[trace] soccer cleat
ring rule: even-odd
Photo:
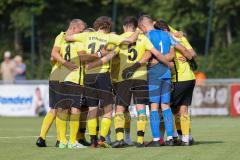
[[[83,139],[79,139],[78,142],[79,143],[85,146],[90,146],[91,144],[85,140]]]
[[[192,138],[190,139],[189,140],[189,144],[192,145],[195,143],[194,139]]]
[[[36,145],[39,147],[47,147],[46,144],[45,140],[41,137],[39,137],[36,142]]]
[[[92,148],[97,148],[98,147],[98,143],[96,142],[97,143],[93,142],[90,144],[91,149]]]
[[[90,136],[91,138],[90,143],[90,147],[93,148],[97,148],[98,147],[97,136]]]
[[[110,144],[109,146],[108,142],[107,144],[106,141],[99,140],[98,143],[99,147],[104,148],[112,148]]]
[[[173,139],[171,139],[165,142],[166,146],[174,146],[174,143]]]
[[[107,142],[110,146],[111,142],[111,138],[109,133],[108,135],[106,137],[106,144]],[[112,132],[108,132],[110,133]]]
[[[91,148],[97,148],[98,146],[98,145],[97,141],[92,141],[90,145]]]
[[[181,146],[190,146],[190,144],[191,143],[187,142],[182,141],[181,144]]]
[[[63,149],[68,147],[68,144],[63,144],[65,143],[60,142],[58,148]]]
[[[161,146],[159,142],[160,141],[152,141],[148,143],[147,147],[160,147]]]
[[[145,147],[144,143],[141,143],[137,142],[136,145],[137,148],[141,148]]]
[[[118,141],[113,142],[112,147],[113,148],[123,148],[124,146],[124,141],[122,140]]]
[[[60,141],[57,140],[55,146],[56,147],[58,148],[59,146]]]
[[[173,141],[175,146],[180,146],[181,144],[181,140],[178,139],[178,137],[173,137]]]
[[[87,148],[87,147],[77,142],[74,144],[69,143],[68,146],[69,149],[74,149]]]
[[[165,142],[163,138],[160,138],[159,142],[161,146],[165,146]]]
[[[131,146],[134,145],[130,137],[130,136],[126,137],[125,137],[124,141],[125,145]]]

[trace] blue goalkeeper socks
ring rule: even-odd
[[[151,111],[150,114],[150,122],[152,135],[154,139],[159,139],[160,137],[160,133],[159,129],[160,123],[160,119],[158,111]]]
[[[163,111],[162,112],[165,126],[166,132],[168,137],[172,137],[174,132],[173,125],[173,121],[172,112],[170,108],[167,109]]]

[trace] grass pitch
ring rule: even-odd
[[[189,147],[178,147],[142,148],[130,147],[122,149],[93,149],[89,148],[72,150],[68,149],[59,149],[54,147],[55,141],[55,126],[53,125],[47,137],[47,148],[38,148],[35,144],[35,142],[39,133],[42,118],[20,118],[0,117],[0,160],[68,160],[72,159],[73,160],[77,159],[82,160],[122,160],[166,160],[164,159],[173,160],[240,160],[240,118],[218,117],[200,117],[192,119],[192,131],[197,144]],[[132,139],[136,141],[136,121],[133,121],[131,129]],[[146,140],[150,140],[150,133],[149,124],[147,125]],[[115,136],[113,128],[112,129],[112,140],[114,140]]]

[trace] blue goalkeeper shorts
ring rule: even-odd
[[[161,103],[165,104],[169,104],[170,103],[171,91],[171,76],[169,76],[168,70],[164,75],[162,74],[158,74],[161,72],[158,70],[163,69],[157,66],[153,66],[155,67],[149,68],[148,73],[149,92],[149,99],[150,103],[156,103],[161,104]]]

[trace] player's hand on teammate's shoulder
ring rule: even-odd
[[[70,42],[74,41],[73,35],[67,35],[64,37],[65,41]]]
[[[78,67],[75,63],[67,61],[66,61],[62,64],[70,70],[74,70],[78,69]]]
[[[178,38],[183,38],[181,37],[185,36],[187,35],[185,33],[181,31],[177,31],[177,32],[171,34],[175,37]]]
[[[143,34],[144,32],[138,28],[137,27],[136,32],[138,32],[139,34]]]

